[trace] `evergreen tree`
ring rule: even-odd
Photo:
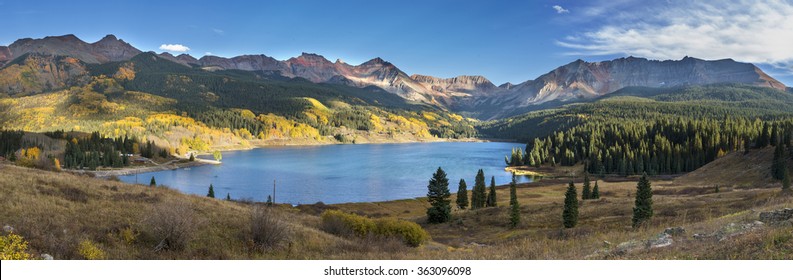
[[[783,145],[777,145],[775,148],[773,160],[772,165],[772,177],[775,179],[780,180],[784,179],[784,174],[787,169],[787,161],[784,150]]]
[[[231,201],[230,193],[227,193],[226,201],[227,199],[227,201]]]
[[[595,184],[592,193],[591,199],[598,199],[600,198],[600,194],[599,189],[598,182],[596,179]]]
[[[458,184],[458,188],[457,197],[456,203],[459,209],[466,209],[468,206],[469,202],[466,182],[462,178]]]
[[[567,190],[565,194],[564,206],[563,215],[563,224],[565,228],[573,228],[577,224],[578,216],[578,201],[576,188],[573,182],[571,181],[568,186]]]
[[[635,206],[633,210],[632,226],[635,228],[650,220],[653,215],[652,200],[652,193],[651,184],[645,173],[640,179],[637,185],[637,188],[635,202]]]
[[[781,143],[781,140],[779,134],[778,129],[776,125],[774,125],[771,132],[770,138],[770,145],[775,146],[777,146],[780,141]]]
[[[516,180],[514,172],[512,178],[510,185],[510,224],[513,229],[520,223],[520,206],[517,198],[516,187]]]
[[[153,187],[157,186],[155,185],[157,184],[155,179],[154,176],[152,176],[150,181],[150,185],[148,186]]]
[[[494,176],[491,176],[491,182],[489,192],[487,197],[487,201],[486,206],[489,207],[495,207],[497,206],[496,197],[496,187],[495,183]]]
[[[448,187],[448,180],[444,171],[439,167],[430,180],[428,186],[428,192],[427,196],[431,207],[427,209],[428,223],[443,223],[449,221],[451,218],[450,195],[451,195]]]
[[[480,169],[477,174],[475,178],[475,185],[473,188],[471,198],[471,209],[476,209],[483,208],[486,202],[486,198],[485,191],[486,193],[485,180],[484,173],[482,169]]]
[[[790,174],[789,171],[786,170],[784,173],[782,181],[782,189],[786,191],[786,190],[790,190],[791,182]]]
[[[590,185],[588,172],[585,172],[584,177],[582,192],[582,200],[592,199],[593,198],[592,196],[591,189]]]
[[[190,153],[189,161],[195,161],[195,158],[193,153]]]
[[[207,195],[207,197],[214,198],[215,198],[215,194],[214,189],[212,184],[210,184]]]
[[[770,143],[770,134],[769,130],[768,123],[763,123],[763,125],[760,136],[757,138],[756,147],[757,148],[763,148],[767,147]]]

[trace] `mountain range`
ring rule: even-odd
[[[417,74],[409,75],[393,64],[378,57],[357,65],[351,65],[339,60],[332,62],[321,55],[308,53],[282,61],[265,55],[244,55],[228,58],[208,55],[197,59],[187,54],[175,56],[168,52],[155,55],[188,67],[199,68],[205,71],[234,70],[252,71],[291,78],[301,78],[316,83],[340,84],[360,88],[375,86],[411,102],[427,104],[483,119],[495,119],[523,113],[547,104],[556,104],[597,98],[627,87],[650,87],[657,88],[724,83],[737,83],[788,90],[785,85],[765,73],[753,64],[737,62],[731,59],[710,61],[687,57],[680,60],[660,61],[631,57],[599,62],[587,62],[579,59],[533,79],[517,84],[507,83],[497,86],[483,76],[463,76],[443,78]],[[66,58],[76,59],[85,64],[99,64],[128,61],[143,52],[113,35],[108,35],[95,43],[86,43],[72,34],[34,39],[20,39],[8,46],[0,46],[0,90],[10,94],[42,92],[78,82],[86,77],[84,66]],[[19,59],[27,54],[50,55],[36,61],[42,67],[36,67],[23,76],[23,70],[7,71],[13,64],[24,65]],[[31,86],[30,78],[40,80],[39,87]]]

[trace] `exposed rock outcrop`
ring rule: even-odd
[[[108,35],[96,42],[91,44],[84,42],[72,34],[61,36],[52,36],[39,39],[31,39],[29,38],[17,40],[8,47],[10,54],[10,60],[29,53],[59,56],[69,56],[80,60],[85,63],[102,63],[127,60],[142,52],[112,35]]]
[[[759,217],[760,221],[770,224],[779,225],[793,225],[793,208],[786,208],[778,210],[766,212],[760,212]]]

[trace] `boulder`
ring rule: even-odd
[[[793,208],[787,208],[768,212],[762,212],[759,214],[759,218],[762,222],[775,225],[784,224],[790,224],[790,222],[793,218]]]
[[[660,248],[664,247],[671,246],[673,242],[672,237],[671,235],[665,232],[658,235],[653,239],[647,241],[647,246],[650,248]]]
[[[676,236],[681,235],[685,233],[685,229],[682,227],[670,227],[672,228],[667,228],[662,232],[664,233],[672,236]]]

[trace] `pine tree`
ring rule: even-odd
[[[589,176],[587,172],[585,172],[584,177],[582,193],[582,200],[592,199],[591,189],[589,180]]]
[[[189,159],[189,161],[195,161],[195,158],[193,153],[191,153]]]
[[[644,223],[650,220],[653,215],[652,200],[652,193],[651,184],[645,173],[640,179],[637,185],[637,188],[635,202],[635,206],[633,210],[632,226],[636,228],[640,226]]]
[[[496,188],[494,176],[491,176],[491,182],[489,192],[487,198],[487,207],[495,207],[497,206],[496,197]]]
[[[448,187],[448,180],[444,171],[439,167],[430,180],[428,186],[428,192],[427,196],[431,207],[427,209],[428,223],[443,223],[449,221],[451,218],[450,195],[451,195]]]
[[[596,179],[595,184],[592,193],[591,199],[598,199],[600,198],[600,194],[599,189],[598,182]]]
[[[791,180],[789,171],[786,170],[784,173],[782,181],[782,189],[786,191],[791,189],[790,188],[791,184]]]
[[[265,203],[268,206],[272,206],[273,204],[272,196],[270,195],[269,194]]]
[[[512,179],[510,186],[510,224],[513,229],[520,223],[520,206],[517,198],[516,187],[516,178],[513,172]]]
[[[227,193],[226,201],[227,199],[227,201],[231,201],[230,193]]]
[[[153,187],[157,186],[155,185],[157,184],[155,179],[154,176],[152,176],[150,181],[150,185],[148,186]]]
[[[784,179],[784,174],[787,169],[787,161],[784,150],[783,145],[777,145],[775,148],[773,160],[772,165],[772,177],[775,179],[780,180]]]
[[[765,122],[764,121],[761,133],[757,140],[756,144],[756,148],[763,148],[767,147],[770,143],[770,134],[768,124],[769,123]]]
[[[486,197],[485,192],[486,190],[484,173],[482,169],[480,169],[477,174],[475,178],[475,185],[472,191],[471,200],[471,209],[475,209],[484,208],[486,201]]]
[[[456,203],[459,209],[465,209],[467,208],[469,203],[468,198],[468,194],[466,182],[465,183],[464,179],[460,179],[458,186],[457,198]]]
[[[578,216],[578,201],[576,188],[573,182],[571,181],[568,186],[567,190],[565,194],[564,206],[563,215],[563,224],[565,228],[573,228],[577,224]]]
[[[214,189],[212,184],[210,184],[209,189],[207,195],[207,197],[214,198],[215,198],[215,194]]]

